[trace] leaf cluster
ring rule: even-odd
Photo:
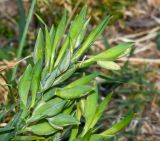
[[[48,28],[46,24],[42,21],[45,27],[45,32],[41,29],[39,30],[33,54],[33,65],[29,64],[20,78],[18,83],[19,105],[19,109],[13,118],[6,127],[0,129],[0,138],[2,141],[13,140],[62,140],[67,139],[70,141],[96,141],[105,140],[113,136],[128,124],[131,120],[133,116],[133,112],[129,112],[124,119],[114,125],[109,129],[98,134],[96,124],[106,109],[106,107],[111,99],[112,94],[110,94],[101,102],[98,101],[98,90],[97,83],[95,78],[98,77],[98,73],[93,73],[89,75],[83,74],[81,78],[76,78],[73,82],[68,81],[78,70],[89,66],[96,63],[105,68],[110,69],[116,69],[119,67],[113,61],[125,53],[128,48],[132,46],[132,43],[123,43],[105,51],[88,59],[83,60],[84,53],[92,46],[95,40],[99,37],[106,27],[110,17],[106,17],[99,25],[94,28],[90,34],[86,36],[86,32],[89,19],[86,19],[86,10],[85,6],[72,22],[67,33],[65,25],[66,27],[67,14],[65,13],[57,27],[52,26],[50,30]]]

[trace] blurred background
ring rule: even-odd
[[[7,94],[10,91],[11,87],[14,88],[14,84],[11,78],[11,72],[17,63],[16,58],[22,59],[19,65],[18,74],[22,72],[28,60],[22,58],[24,58],[30,55],[33,50],[38,28],[42,26],[39,17],[41,17],[50,28],[52,24],[57,25],[61,18],[65,8],[69,14],[68,21],[72,21],[72,17],[78,13],[84,5],[87,5],[87,11],[88,17],[91,17],[91,21],[88,30],[89,33],[105,16],[110,15],[111,19],[109,24],[104,33],[89,51],[88,53],[93,55],[121,42],[136,42],[130,53],[129,57],[123,57],[118,59],[117,62],[121,66],[121,70],[117,71],[107,71],[93,66],[90,70],[102,72],[104,73],[105,82],[100,80],[100,86],[101,96],[105,96],[110,91],[114,90],[114,96],[111,103],[102,120],[105,120],[105,127],[109,125],[114,121],[119,119],[129,108],[133,109],[136,114],[134,119],[127,128],[116,136],[113,140],[116,141],[160,141],[160,0],[82,0],[37,0],[34,7],[34,11],[30,12],[31,0],[0,0],[0,105],[3,105],[8,99],[8,97],[13,97]],[[23,49],[20,56],[17,57],[23,33],[27,22],[29,22],[29,27],[27,28],[26,37],[23,43]],[[29,14],[33,17],[28,21]],[[16,98],[16,92],[12,92],[14,93]]]

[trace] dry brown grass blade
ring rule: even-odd
[[[32,56],[28,56],[18,61],[5,61],[1,62],[0,67],[0,72],[4,71],[5,70],[12,69],[13,68],[18,64],[31,57]]]

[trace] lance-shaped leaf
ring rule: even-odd
[[[37,104],[37,106],[33,112],[33,113],[30,119],[29,118],[27,122],[33,122],[46,117],[50,117],[54,116],[60,112],[61,112],[63,108],[66,103],[66,101],[59,98],[55,98],[51,100],[50,100],[47,102],[42,101],[38,106]]]
[[[69,141],[72,141],[76,139],[78,134],[79,129],[79,125],[74,125],[71,132],[70,136]],[[80,105],[77,101],[77,104],[76,115],[75,115],[78,120],[80,121],[82,114],[80,109]]]
[[[70,49],[71,48],[69,48],[64,55],[64,56],[61,62],[59,63],[58,68],[61,73],[62,73],[67,70],[69,66],[71,61],[71,57],[72,55]]]
[[[53,46],[55,34],[55,29],[53,24],[52,26],[49,33],[51,41],[51,46]]]
[[[109,129],[99,134],[103,136],[114,135],[128,125],[131,121],[134,115],[133,112],[129,111],[124,119],[123,119],[119,122],[115,124]]]
[[[51,118],[47,118],[48,121],[53,127],[56,126],[64,127],[70,125],[75,125],[79,124],[79,122],[76,118],[72,116],[67,114],[61,113],[62,114],[58,114],[58,115]]]
[[[96,113],[90,127],[93,128],[99,119],[102,115],[105,110],[106,110],[107,106],[111,99],[112,95],[112,93],[111,93],[101,102],[96,111]]]
[[[23,131],[20,132],[31,132],[38,135],[50,135],[56,132],[57,130],[52,127],[48,122],[43,122],[41,123],[27,127],[21,130]]]
[[[99,75],[96,73],[94,73],[86,76],[83,76],[83,77],[79,79],[74,81],[65,87],[65,88],[69,88],[81,85],[84,85],[90,82]]]
[[[81,31],[83,26],[84,26],[85,22],[86,11],[86,7],[84,7],[81,11],[79,15],[76,16],[72,24],[71,25],[69,32],[70,38],[72,39],[72,43],[71,45],[72,51],[74,49],[76,42]]]
[[[35,65],[37,61],[38,62],[40,59],[41,63],[43,63],[44,53],[44,39],[42,29],[40,29],[38,33],[38,34],[35,46],[34,50],[33,59],[34,57],[34,61]]]
[[[93,90],[93,86],[81,85],[82,86],[78,86],[70,88],[57,88],[56,92],[55,90],[55,95],[56,95],[64,99],[74,99],[79,98],[87,94]]]
[[[120,66],[116,63],[112,61],[97,61],[97,63],[100,67],[110,70],[119,70],[120,68]]]
[[[131,46],[133,46],[133,43],[122,43],[116,46],[106,50],[99,54],[94,56],[91,58],[87,60],[82,62],[79,66],[81,68],[83,68],[95,63],[95,62],[100,61],[112,61],[119,57],[120,56],[124,54],[126,54],[124,53],[128,50],[126,49],[130,49]]]
[[[35,103],[36,97],[36,95],[38,91],[40,83],[40,79],[42,66],[40,61],[38,61],[34,66],[33,68],[32,75],[31,90],[32,96],[31,107],[33,107]]]
[[[20,79],[19,83],[18,84],[18,89],[20,97],[22,102],[25,107],[27,106],[27,101],[30,88],[32,77],[32,69],[31,65],[28,65],[24,73]]]
[[[79,34],[75,43],[75,48],[79,47],[79,46],[82,42],[85,37],[86,32],[88,23],[89,23],[90,19],[90,17],[84,24]]]
[[[55,52],[57,48],[60,43],[60,41],[61,41],[65,30],[66,20],[66,14],[67,16],[66,12],[66,10],[58,26],[56,31],[54,40],[52,48],[51,57],[51,61],[50,59],[51,62],[50,66],[52,69],[54,62],[55,56]],[[61,55],[60,59],[62,57]]]
[[[93,94],[88,95],[85,105],[84,112],[85,121],[85,125],[82,133],[82,137],[85,135],[90,128],[90,126],[95,116],[97,107],[98,97],[98,91],[97,86],[95,86],[96,88],[95,92],[91,93]]]
[[[48,30],[47,26],[45,26],[45,44],[46,42],[45,49],[45,62],[46,66],[50,67],[49,66],[50,60],[52,51],[51,40]]]
[[[78,58],[82,56],[82,55],[92,44],[99,36],[104,30],[108,22],[109,17],[108,19],[108,17],[106,18],[93,30],[85,41],[82,45],[82,46],[75,54],[72,60],[73,62],[77,60],[78,60]]]

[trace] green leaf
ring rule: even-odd
[[[97,105],[98,99],[98,90],[96,90],[96,92],[91,93],[93,94],[88,95],[85,105],[84,110],[85,124],[82,134],[82,137],[85,135],[90,128],[90,126],[92,122],[94,119],[96,112]]]
[[[48,122],[41,122],[43,123],[38,123],[38,124],[27,127],[21,130],[23,131],[20,132],[24,133],[22,132],[31,132],[37,135],[50,135],[56,132],[57,130],[52,127]]]
[[[111,99],[112,95],[112,93],[111,93],[101,102],[96,111],[96,113],[90,127],[93,128],[99,119],[102,115],[104,111],[105,111],[107,106]]]
[[[69,32],[70,37],[72,40],[72,46],[71,44],[72,51],[74,49],[76,42],[81,31],[83,26],[84,26],[85,22],[86,11],[86,7],[84,7],[81,11],[79,15],[77,15],[71,25]]]
[[[78,36],[75,44],[75,48],[79,47],[79,46],[82,42],[85,37],[86,32],[88,23],[89,23],[90,19],[90,17],[84,24]]]
[[[59,45],[65,31],[66,21],[66,19],[67,15],[66,10],[57,28],[55,36],[54,41],[52,48],[51,57],[51,64],[50,65],[52,69],[53,67],[55,56],[55,52],[58,46]],[[58,56],[59,58],[60,59],[57,58],[55,65],[55,66],[58,65],[59,62],[62,56]]]
[[[34,13],[37,18],[42,24],[46,25],[43,19],[36,13]]]
[[[51,85],[53,86],[57,85],[63,82],[69,78],[76,70],[77,67],[73,65],[73,66],[61,75],[56,79],[55,80],[53,84]]]
[[[116,46],[106,50],[99,54],[94,56],[91,58],[87,60],[82,62],[79,66],[81,68],[83,68],[95,63],[95,62],[100,61],[112,61],[114,60],[125,53],[127,50],[128,48],[129,50],[132,45],[133,47],[133,43],[122,43]]]
[[[2,127],[4,128],[0,128],[0,134],[4,132],[9,131],[14,129],[14,127]]]
[[[61,60],[58,66],[59,71],[62,73],[67,70],[70,64],[71,60],[71,54],[72,56],[70,49],[68,49],[64,55],[63,60],[62,58],[62,62]]]
[[[49,67],[52,50],[51,41],[51,39],[46,25],[45,28],[45,42],[46,40],[45,44],[46,42],[45,49],[45,62],[46,66],[48,66]]]
[[[112,61],[97,61],[97,63],[100,67],[110,70],[119,70],[120,68],[120,66],[116,63]]]
[[[76,139],[77,137],[77,136],[79,129],[79,125],[74,125],[72,128],[72,130],[70,136],[69,141],[72,141]],[[79,103],[75,104],[77,105],[76,114],[76,118],[80,121],[82,114],[80,108],[80,104]]]
[[[44,53],[44,39],[42,29],[40,29],[38,33],[38,34],[35,46],[34,51],[34,56],[33,54],[34,61],[35,65],[40,59],[41,63],[43,63]]]
[[[30,88],[32,77],[32,69],[31,65],[28,65],[24,73],[20,79],[20,80],[18,84],[18,89],[21,100],[21,101],[26,108],[27,104],[27,101]]]
[[[10,141],[13,137],[13,135],[14,137],[13,132],[5,132],[7,133],[0,134],[0,137],[1,141]]]
[[[51,118],[47,118],[48,122],[52,125],[53,125],[54,128],[55,124],[57,126],[64,127],[70,125],[75,125],[79,124],[79,122],[76,118],[72,116],[67,114],[61,113],[62,114],[58,114],[58,115]]]
[[[89,140],[90,141],[105,141],[114,136],[103,136],[98,134],[94,134],[92,135],[91,136]]]
[[[55,94],[55,88],[53,88],[44,93],[43,98],[42,96],[42,100],[47,101],[51,99]]]
[[[103,136],[114,135],[125,127],[130,123],[133,118],[134,115],[133,112],[131,112],[131,111],[127,113],[126,117],[119,122],[115,124],[109,129],[99,134]]]
[[[36,98],[36,94],[37,94],[39,88],[40,82],[41,73],[42,65],[40,61],[38,61],[34,66],[33,68],[32,75],[31,90],[32,97],[31,106],[32,108],[34,106]]]
[[[52,26],[49,33],[51,41],[51,46],[53,46],[55,34],[55,29],[53,24]]]
[[[13,138],[12,141],[31,141],[40,140],[44,140],[45,138],[44,137],[34,136],[17,136]]]
[[[37,106],[33,112],[33,113],[30,119],[29,118],[27,122],[33,122],[43,118],[55,116],[56,115],[62,111],[66,103],[66,101],[61,99],[57,97],[58,98],[55,98],[46,102],[43,101],[38,105]]]
[[[48,76],[44,76],[46,77],[41,81],[41,87],[43,91],[48,89],[48,88],[52,86],[53,83],[57,76],[61,74],[61,73],[57,67],[56,69],[55,69],[50,73],[46,75]]]
[[[63,110],[63,113],[66,114],[71,114],[71,112],[72,112],[75,105],[73,104],[75,103],[71,104],[70,106]]]
[[[118,57],[122,55],[126,52],[126,50],[133,46],[133,42],[129,42],[125,43],[122,43],[105,51],[104,51],[101,53],[97,55],[90,59],[96,61],[102,60],[107,61],[112,61],[116,59]]]
[[[85,76],[83,76],[83,77],[79,79],[74,81],[65,87],[66,88],[70,88],[81,85],[84,85],[90,82],[99,75],[96,73],[92,73],[92,74]]]
[[[56,95],[64,99],[74,99],[79,98],[87,94],[93,90],[93,87],[92,86],[82,85],[80,86],[78,86],[70,88],[57,88],[55,92],[55,96]]]
[[[93,30],[85,41],[82,45],[82,46],[75,54],[72,60],[74,62],[78,60],[82,55],[93,43],[100,35],[104,30],[108,22],[109,17],[108,19],[108,17],[106,18]]]

